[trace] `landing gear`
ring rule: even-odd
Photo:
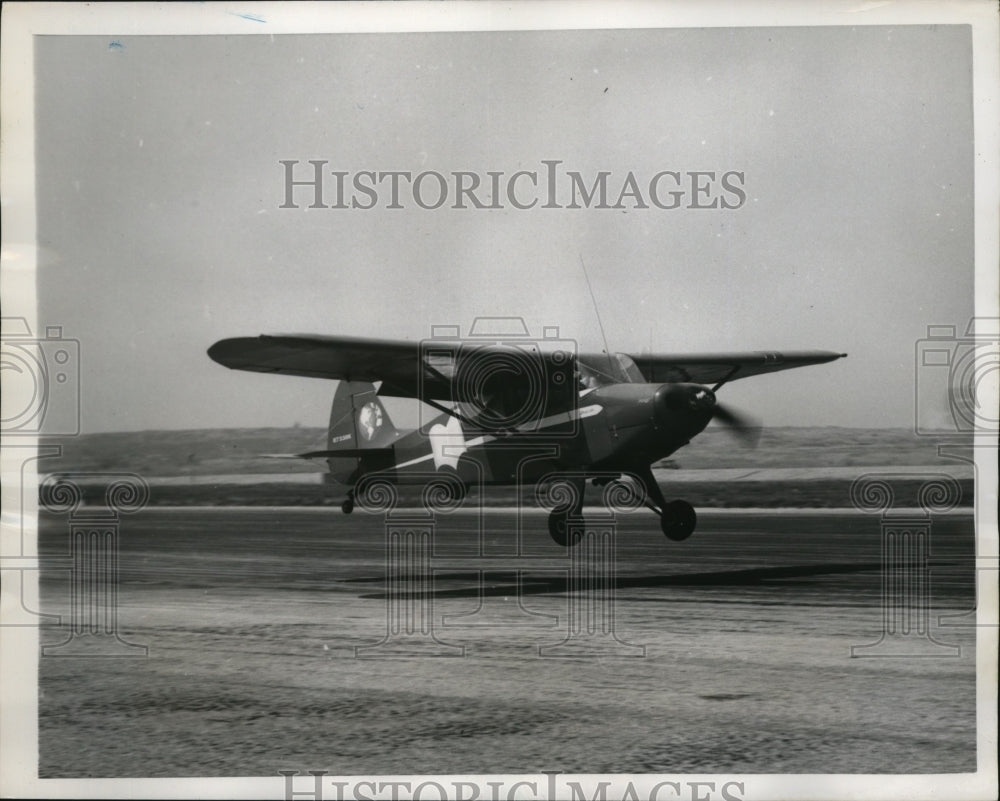
[[[675,500],[668,503],[662,493],[649,468],[639,474],[646,489],[647,499],[646,505],[660,516],[661,530],[668,539],[677,542],[685,540],[692,535],[696,527],[697,517],[695,510],[688,502],[681,500]]]
[[[563,510],[556,510],[551,512],[548,519],[549,533],[553,540],[560,546],[567,547],[577,544],[581,537],[582,533],[579,528],[575,528],[571,531],[569,522],[570,516],[570,512]]]
[[[348,515],[354,511],[355,504],[353,491],[350,491],[346,500],[341,504],[341,510],[343,514]]]
[[[661,515],[661,530],[668,539],[677,542],[685,540],[693,534],[696,526],[697,516],[694,508],[688,502],[681,500],[674,500],[664,506]]]

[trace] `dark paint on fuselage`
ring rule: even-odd
[[[503,434],[472,428],[443,413],[421,428],[403,433],[392,443],[394,468],[362,464],[352,483],[368,473],[388,474],[400,483],[423,483],[442,470],[454,474],[466,485],[532,483],[549,474],[563,472],[617,473],[642,469],[678,450],[704,429],[711,419],[714,396],[707,388],[694,384],[609,384],[581,393],[575,410],[548,421],[546,427]]]

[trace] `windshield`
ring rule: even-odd
[[[577,361],[578,381],[580,389],[585,389],[603,386],[616,383],[645,383],[645,378],[634,362],[626,353],[614,353],[610,355],[605,354],[584,356],[579,357]]]

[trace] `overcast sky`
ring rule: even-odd
[[[229,371],[209,360],[204,351],[219,338],[285,331],[421,339],[437,324],[469,325],[476,316],[522,315],[533,332],[554,325],[583,350],[601,350],[601,335],[579,261],[587,266],[612,350],[690,351],[818,348],[849,352],[847,361],[733,383],[722,391],[725,399],[774,425],[912,426],[915,346],[929,324],[964,325],[973,312],[971,44],[967,27],[760,28],[447,34],[154,37],[41,37],[36,40],[36,87],[39,325],[58,325],[81,342],[83,431],[230,426],[325,425],[333,383]],[[589,180],[604,169],[616,190],[630,170],[645,180],[661,171],[742,171],[747,201],[738,209],[420,209],[284,209],[283,159],[323,159],[342,171],[541,171],[543,159],[557,159]]]

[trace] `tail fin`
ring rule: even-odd
[[[374,385],[369,382],[354,382],[341,380],[338,385],[333,401],[327,440],[327,450],[331,452],[346,451],[343,457],[331,457],[327,459],[331,477],[339,483],[353,485],[362,472],[368,472],[391,467],[393,463],[390,445],[400,436],[376,392]],[[373,451],[370,456],[358,454],[369,450]]]

